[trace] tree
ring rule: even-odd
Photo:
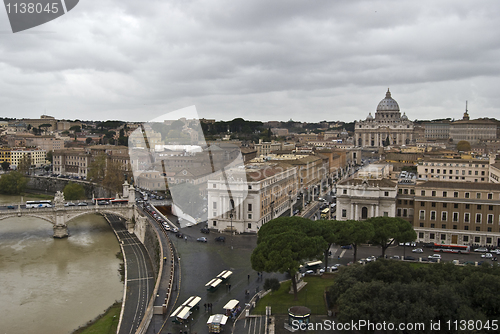
[[[73,125],[75,126],[71,126],[69,130],[72,131],[77,132],[81,132],[81,127],[77,125]]]
[[[466,152],[471,150],[471,146],[469,142],[467,141],[459,141],[457,144],[456,148],[458,151],[462,151]]]
[[[26,178],[19,172],[15,171],[7,174],[3,174],[0,178],[0,192],[10,195],[17,195],[23,192],[25,188],[27,182]]]
[[[91,137],[87,137],[86,140],[86,144],[90,144],[92,142],[92,138]]]
[[[382,250],[382,256],[384,256],[387,249],[394,241],[407,242],[414,241],[417,236],[411,224],[407,221],[400,218],[388,217],[373,217],[367,220],[374,228],[374,235],[371,240],[375,244],[381,246]]]
[[[73,182],[69,182],[63,189],[64,197],[67,200],[76,200],[85,199],[85,191],[82,185]]]
[[[27,174],[29,171],[31,167],[32,161],[31,156],[28,154],[24,154],[22,158],[21,158],[17,167],[17,170],[23,174]]]
[[[347,237],[353,245],[354,253],[354,257],[353,261],[356,262],[357,258],[357,251],[358,245],[362,244],[367,242],[373,238],[375,234],[374,225],[367,221],[351,221],[347,225],[347,232],[348,236]]]
[[[46,156],[46,160],[50,161],[51,164],[53,161],[53,151],[51,150],[47,152]]]
[[[1,164],[2,169],[5,171],[9,170],[10,164],[8,161],[3,161]]]
[[[105,187],[114,193],[120,193],[122,190],[122,186],[124,182],[124,175],[123,164],[117,161],[110,160],[107,164],[105,172],[105,176],[102,182],[103,186]]]
[[[251,258],[252,268],[257,271],[288,273],[291,277],[295,300],[297,300],[297,286],[296,275],[302,262],[307,259],[315,258],[321,254],[326,247],[326,243],[320,235],[321,231],[318,224],[308,219],[300,217],[281,217],[272,220],[262,226],[258,233],[257,246],[252,253]]]
[[[107,157],[104,153],[99,153],[90,164],[89,167],[88,174],[87,176],[90,181],[97,182],[101,182],[104,178],[106,173],[106,169]]]
[[[324,251],[324,258],[323,262],[324,262],[325,271],[326,271],[326,267],[328,267],[328,258],[331,245],[336,242],[336,238],[335,231],[336,233],[336,228],[335,223],[338,221],[324,220],[320,220],[316,222],[319,226],[321,230],[320,234],[323,238],[326,243],[326,247]]]
[[[281,285],[280,284],[277,278],[267,278],[264,283],[263,287],[266,291],[270,289],[274,292],[279,290]]]

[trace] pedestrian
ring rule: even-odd
[[[229,284],[228,289],[229,287],[229,292],[231,288],[231,284]]]
[[[207,304],[205,302],[204,305],[205,311],[207,311]]]
[[[247,276],[249,282],[250,278],[250,275],[249,274]]]
[[[167,258],[165,256],[164,259],[164,263],[166,263]]]

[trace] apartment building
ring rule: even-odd
[[[246,184],[240,179],[232,179],[214,178],[208,180],[208,227],[220,231],[233,231],[237,233],[257,233],[260,227],[270,220],[289,213],[297,197],[297,168],[283,163],[267,163],[263,164],[250,164],[245,166],[246,172]],[[228,195],[227,185],[229,184],[232,195],[232,200]]]
[[[53,153],[53,172],[57,174],[74,176],[83,177],[87,177],[88,172],[88,168],[91,162],[91,154],[82,148],[74,148],[70,149],[66,149],[56,150]]]
[[[418,162],[417,169],[417,174],[419,178],[423,178],[429,180],[434,180],[462,182],[489,182],[489,160],[485,159],[424,159]]]
[[[12,167],[17,168],[22,160],[26,157],[31,158],[31,167],[40,167],[46,164],[46,151],[39,149],[18,148],[16,149],[12,149],[10,155],[11,160],[10,162]]]

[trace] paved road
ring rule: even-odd
[[[123,313],[119,334],[128,334],[135,333],[142,319],[155,284],[153,269],[145,247],[134,234],[129,234],[124,225],[122,218],[109,214],[104,215],[115,231],[122,246],[126,263],[126,279],[125,304],[122,311]]]

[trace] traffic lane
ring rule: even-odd
[[[401,259],[404,256],[411,256],[417,260],[421,257],[427,260],[429,255],[436,254],[440,254],[442,258],[441,261],[449,262],[454,260],[458,260],[461,262],[469,261],[476,262],[484,261],[491,262],[496,262],[481,257],[481,253],[474,252],[472,251],[468,254],[448,253],[434,252],[433,248],[425,248],[417,244],[417,247],[401,246],[392,245],[385,251],[388,259],[398,255]],[[382,251],[381,247],[372,245],[370,246],[363,245],[358,247],[357,254],[357,260],[364,259],[370,256],[378,257],[382,255]],[[346,249],[344,253],[341,257],[342,261],[338,263],[346,263],[353,261],[354,251],[351,249]],[[337,247],[332,255],[333,260],[338,259],[344,249]],[[415,253],[411,251],[417,248],[421,248],[424,253]]]
[[[155,284],[153,269],[146,250],[137,237],[133,234],[128,233],[125,227],[122,219],[114,215],[106,214],[108,220],[117,233],[119,239],[122,243],[122,247],[125,254],[127,270],[126,281],[127,286],[126,290],[122,321],[119,333],[124,334],[135,333],[143,317]]]

